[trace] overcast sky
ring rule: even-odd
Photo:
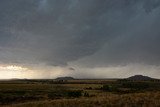
[[[58,76],[73,76],[77,78],[122,78],[137,74],[141,74],[158,78],[160,73],[160,0],[0,0],[0,73],[4,74],[1,78],[55,78]]]

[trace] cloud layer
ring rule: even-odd
[[[141,63],[149,65],[160,65],[160,41],[159,43],[160,37],[160,20],[159,22],[160,16],[160,0],[88,0],[37,0],[18,0],[14,1],[6,0],[1,0],[0,3],[0,60],[2,64],[18,64],[25,65],[29,64],[32,65],[36,64],[43,63],[50,66],[66,66],[69,64],[78,64],[79,66],[92,67],[104,67],[109,66],[124,65],[130,63]]]

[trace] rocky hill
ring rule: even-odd
[[[127,80],[140,81],[147,81],[155,79],[147,76],[139,75],[135,75],[133,76],[132,76],[128,78],[127,79]]]

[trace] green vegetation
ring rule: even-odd
[[[122,84],[122,87],[127,88],[135,89],[140,90],[146,89],[151,87],[150,83],[148,82],[126,82]]]
[[[67,92],[68,97],[78,97],[82,96],[82,90],[72,90]]]
[[[113,92],[118,90],[118,87],[114,85],[103,85],[102,90],[106,91]]]

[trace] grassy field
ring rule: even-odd
[[[12,81],[14,80],[10,81],[1,81],[0,84],[0,106],[3,107],[159,107],[160,105],[160,84],[159,82],[147,81],[143,81],[133,82],[129,81],[107,80],[76,80],[66,81],[44,80],[18,80]]]

